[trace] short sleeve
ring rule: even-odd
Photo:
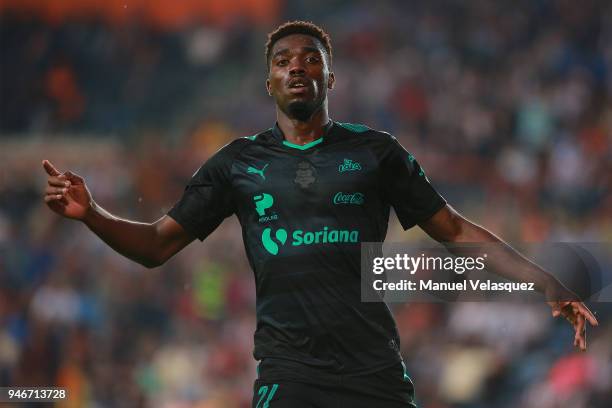
[[[197,170],[188,183],[181,198],[167,214],[178,222],[188,233],[202,241],[220,225],[223,220],[235,212],[235,207],[231,189],[231,179],[230,175],[233,158],[229,151],[230,150],[227,145],[219,151]]]
[[[433,188],[420,165],[416,160],[394,137],[390,136],[390,142],[381,158],[381,162],[383,193],[386,199],[394,209],[404,229],[406,230],[417,224],[427,220],[447,204],[445,199]]]

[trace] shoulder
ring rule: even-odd
[[[374,131],[374,130],[366,125],[362,124],[343,122],[335,122],[335,124],[345,131],[350,133],[357,134],[361,134],[368,133]]]
[[[250,146],[254,146],[259,143],[259,138],[269,132],[269,130],[250,136],[240,137],[231,141],[222,147],[203,163],[193,176],[196,177],[206,174],[229,174],[234,163],[241,154],[243,152]]]
[[[348,136],[358,136],[361,138],[365,138],[374,140],[387,141],[391,141],[396,139],[389,132],[374,129],[364,124],[343,122],[334,122],[337,126],[340,131],[341,132]]]
[[[241,137],[235,139],[231,141],[221,148],[215,155],[221,159],[228,160],[232,160],[236,158],[244,149],[257,145],[266,140],[268,136],[271,132],[271,128],[253,135]]]
[[[388,132],[374,129],[364,124],[341,122],[335,122],[340,133],[347,138],[358,138],[363,142],[367,143],[368,147],[372,148],[376,150],[389,148],[398,143],[396,138]]]
[[[245,146],[250,144],[263,142],[268,141],[272,134],[272,129],[271,128],[249,136],[245,136],[235,140],[234,142],[242,143]]]

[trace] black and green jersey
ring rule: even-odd
[[[433,189],[416,160],[391,135],[362,126],[329,121],[321,138],[301,147],[287,142],[278,126],[253,136],[235,140],[221,149],[194,174],[181,199],[168,214],[194,236],[203,241],[228,215],[236,214],[241,224],[246,252],[256,280],[257,318],[254,355],[256,359],[271,358],[288,360],[339,373],[363,373],[390,366],[400,360],[398,335],[392,315],[384,303],[362,303],[360,295],[360,242],[382,242],[386,235],[391,205],[405,230],[426,220],[445,205],[444,199]]]

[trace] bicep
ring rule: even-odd
[[[462,232],[463,223],[465,220],[457,211],[447,204],[439,210],[431,217],[427,220],[419,223],[419,226],[432,238],[440,242],[455,242]]]
[[[160,252],[160,258],[165,261],[177,253],[194,240],[195,238],[190,234],[176,221],[172,217],[165,215],[157,221],[154,224],[156,231],[157,247]]]

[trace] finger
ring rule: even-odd
[[[555,301],[554,303],[553,301],[551,305],[552,309],[552,314],[555,318],[563,314],[562,312],[563,310],[570,302],[564,301]]]
[[[47,194],[49,195],[45,195],[44,200],[46,203],[50,203],[50,202],[62,200],[63,196],[58,194]]]
[[[586,350],[586,341],[585,320],[583,316],[579,315],[577,318],[577,323],[575,327],[575,337],[574,344],[582,350]]]
[[[575,347],[579,347],[579,341],[577,337],[577,335],[575,335],[573,342],[573,346]]]
[[[48,179],[48,183],[50,186],[61,187],[66,187],[70,186],[71,182],[69,180],[68,181],[64,175],[59,175],[61,176],[50,176]]]
[[[592,326],[596,326],[598,325],[598,321],[597,320],[590,310],[582,303],[578,303],[576,306],[577,310]]]
[[[576,316],[572,308],[571,307],[567,307],[563,309],[562,309],[560,313],[568,322],[574,326],[576,322]]]
[[[557,317],[560,315],[560,310],[559,303],[557,302],[550,302],[549,305],[551,306],[552,312],[552,316],[556,318]]]
[[[565,318],[574,326],[575,326],[576,322],[576,318],[577,316],[573,311],[572,309],[565,309],[562,313]]]
[[[574,347],[580,347],[580,333],[579,329],[578,324],[573,324],[574,334],[574,338],[573,343]]]
[[[580,314],[573,308],[566,315],[567,320],[571,323],[574,329],[575,333],[574,341],[574,345],[584,351],[586,342],[584,337],[585,335],[585,329],[586,321],[584,317]]]
[[[48,175],[52,176],[56,176],[62,174],[47,160],[43,160],[42,163],[44,168]]]
[[[65,187],[57,187],[48,186],[45,190],[45,194],[50,195],[50,194],[59,195],[63,195],[67,193],[68,189]]]
[[[71,172],[72,171],[68,171],[64,173],[65,177],[74,184],[79,184],[83,182],[83,178],[76,174]]]

